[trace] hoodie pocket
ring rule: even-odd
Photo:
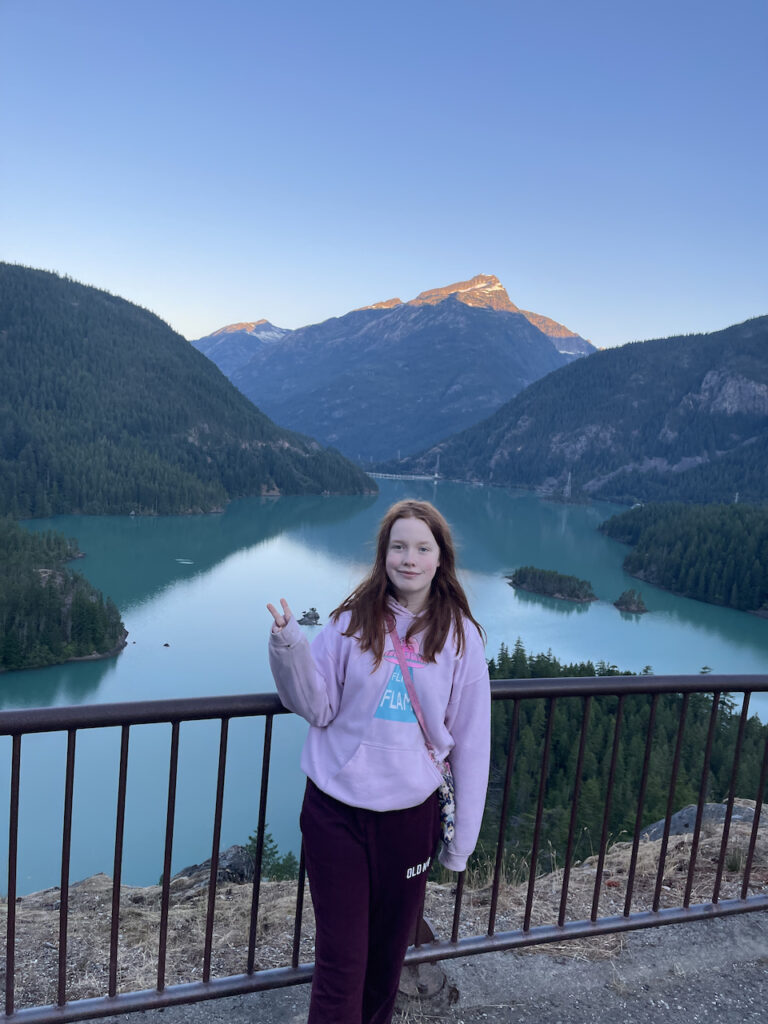
[[[376,810],[394,810],[416,805],[426,799],[440,784],[442,777],[423,746],[407,749],[395,749],[362,742],[351,758],[331,780],[333,795],[349,804]]]

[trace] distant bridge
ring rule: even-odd
[[[436,481],[440,479],[439,474],[425,475],[395,474],[390,474],[374,472],[367,472],[367,475],[374,478],[383,479],[410,480]]]

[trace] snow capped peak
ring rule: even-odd
[[[391,299],[379,302],[369,305],[357,308],[354,312],[379,309],[390,309],[403,304],[401,298],[393,298]]]
[[[228,336],[241,335],[263,342],[277,341],[287,334],[288,330],[274,325],[266,319],[263,318],[252,322],[239,322],[228,325],[219,329],[206,337],[207,340],[216,339],[220,342],[225,340]]]
[[[214,332],[211,336],[242,332],[245,333],[252,333],[254,328],[265,325],[272,327],[268,320],[263,318],[256,321],[250,322],[239,322],[228,325]]]
[[[450,298],[472,307],[487,308],[497,311],[523,315],[535,327],[547,335],[559,351],[571,354],[583,354],[592,350],[592,346],[577,334],[548,317],[521,309],[512,302],[498,276],[479,274],[467,280],[424,291],[408,302],[403,304],[399,297],[365,306],[355,311],[372,310],[388,310],[402,305],[414,307],[439,304]]]
[[[413,305],[437,304],[452,296],[469,306],[484,306],[499,310],[511,312],[519,312],[518,308],[511,302],[504,287],[495,275],[477,275],[471,279],[446,286],[425,291],[421,293],[408,304]]]

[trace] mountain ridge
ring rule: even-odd
[[[585,341],[580,335],[554,320],[546,316],[521,309],[511,301],[505,288],[495,275],[476,275],[471,279],[424,291],[405,304],[399,299],[392,299],[359,308],[362,309],[375,309],[388,308],[400,304],[414,305],[435,304],[451,296],[470,306],[486,306],[497,310],[521,314],[544,333],[553,338],[580,338]]]
[[[531,487],[543,493],[598,498],[626,503],[667,498],[695,501],[732,501],[737,493],[744,501],[768,499],[768,482],[764,468],[768,460],[768,319],[766,315],[715,332],[648,340],[597,352],[586,361],[575,361],[538,380],[483,421],[410,458],[381,467],[406,472],[432,471],[439,453],[441,472],[448,476],[507,486]]]
[[[546,317],[539,317],[546,333],[512,302],[496,276],[479,275],[466,281],[421,293],[407,303],[391,299],[285,333],[277,346],[249,341],[249,359],[237,368],[215,335],[191,343],[211,357],[245,395],[277,422],[315,437],[363,463],[418,449],[460,426],[469,426],[536,379],[579,356],[596,351],[589,342]]]
[[[250,361],[231,375],[233,383],[276,421],[311,435],[362,461],[419,449],[428,438],[436,440],[458,425],[469,425],[534,380],[575,357],[560,353],[550,339],[517,313],[470,306],[450,296],[438,303],[415,306],[404,304],[387,309],[355,311],[291,333],[283,339],[279,351],[262,346]]]

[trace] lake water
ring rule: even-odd
[[[382,481],[378,497],[249,499],[232,503],[222,515],[181,517],[63,517],[26,524],[33,530],[53,528],[75,537],[87,556],[73,565],[119,605],[129,634],[129,646],[115,659],[0,675],[0,708],[11,708],[272,691],[266,648],[270,617],[264,606],[285,596],[297,614],[315,605],[325,623],[329,611],[351,590],[370,564],[378,521],[391,502],[411,496],[435,501],[455,529],[464,583],[475,615],[488,632],[488,656],[521,637],[529,653],[550,649],[563,661],[602,659],[634,672],[650,664],[656,673],[697,673],[705,664],[717,673],[765,673],[768,669],[768,620],[677,597],[628,577],[620,567],[627,549],[597,532],[596,526],[618,508],[610,505],[570,506],[544,502],[527,493],[430,482]],[[22,758],[19,893],[58,884],[66,738],[59,735],[25,737]],[[151,726],[131,730],[124,879],[130,885],[156,882],[162,870],[169,727]],[[73,881],[102,870],[111,875],[119,740],[117,729],[78,735],[71,877]],[[210,856],[219,731],[212,723],[192,723],[182,728],[173,871]],[[256,827],[263,728],[258,722],[232,722],[221,846],[244,841]],[[298,851],[298,811],[304,782],[297,763],[306,726],[292,715],[275,719],[268,824],[281,849]],[[503,576],[526,563],[590,579],[599,602],[581,606],[513,591]],[[0,740],[0,880],[6,877],[9,740]],[[650,612],[642,617],[620,614],[611,603],[630,585],[641,591]],[[754,695],[751,707],[768,722],[768,695]]]

